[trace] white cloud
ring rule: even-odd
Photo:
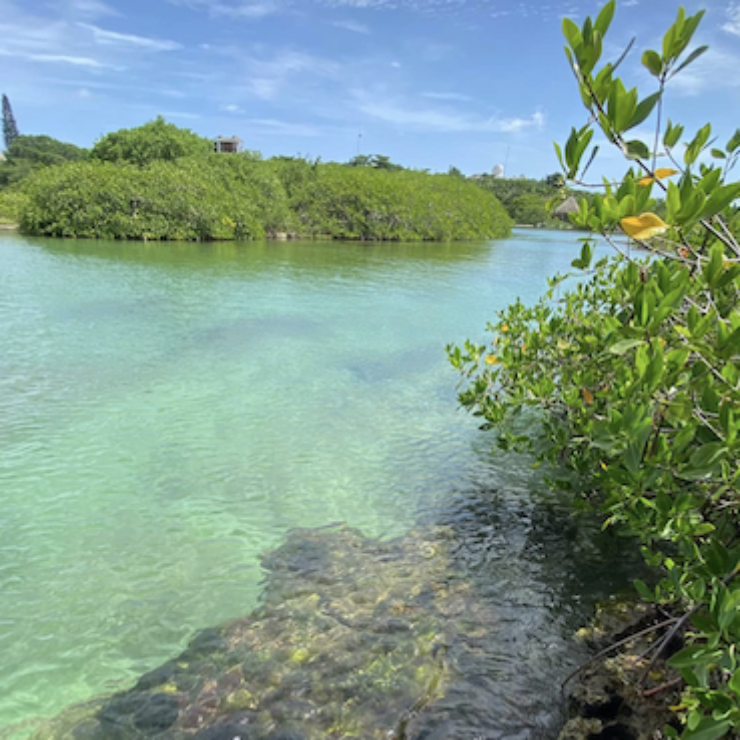
[[[43,54],[16,52],[5,50],[0,50],[0,56],[15,57],[25,59],[31,62],[64,64],[81,67],[100,69],[109,68],[113,68],[113,66],[88,57],[83,57],[59,54]]]
[[[78,23],[77,25],[92,32],[95,43],[110,46],[137,46],[142,49],[147,49],[151,51],[174,51],[182,48],[182,44],[164,39],[153,39],[146,36],[137,36],[127,33],[118,33],[115,31],[107,31],[103,28],[99,28],[89,23]]]
[[[452,133],[470,132],[515,134],[528,129],[542,129],[545,124],[545,115],[538,111],[528,118],[486,118],[451,109],[423,109],[418,106],[399,103],[395,101],[385,101],[365,91],[356,91],[352,93],[357,101],[357,108],[364,114],[386,123],[417,131]]]
[[[102,45],[126,45],[133,46],[153,51],[173,51],[182,48],[182,45],[174,41],[158,39],[129,34],[124,34],[103,29],[93,25],[85,23],[78,23],[79,26],[92,32],[95,42]]]
[[[282,121],[274,119],[250,119],[245,122],[254,133],[266,135],[282,135],[304,137],[313,137],[318,136],[324,133],[319,127]]]
[[[276,79],[260,78],[253,78],[247,82],[247,91],[252,95],[263,100],[273,100],[277,95],[281,85],[280,81]]]
[[[333,21],[331,25],[337,28],[359,34],[368,35],[371,33],[370,27],[365,24],[350,20]]]
[[[675,93],[686,96],[695,96],[711,90],[734,88],[740,87],[740,76],[736,73],[740,66],[740,55],[723,49],[715,45],[708,50],[703,56],[672,79],[670,84]]]
[[[734,35],[740,36],[740,3],[732,3],[726,10],[726,14],[729,20],[721,27],[724,31]]]
[[[116,9],[101,0],[68,0],[67,6],[72,14],[79,17],[96,18],[106,16],[115,16],[117,17],[121,15]]]
[[[530,118],[524,119],[520,118],[500,119],[492,119],[495,129],[504,133],[516,133],[526,129],[534,128],[541,129],[545,126],[545,115],[537,110]]]
[[[89,89],[87,88],[82,88],[77,91],[77,97],[83,99],[91,98],[93,95]]]
[[[231,2],[219,0],[168,0],[173,4],[187,7],[194,10],[204,11],[215,17],[228,17],[249,20],[257,20],[275,13],[280,9],[276,3],[269,0],[254,2]]]
[[[309,54],[290,50],[278,51],[271,57],[263,58],[242,54],[238,49],[235,53],[235,61],[241,71],[241,76],[245,81],[242,86],[246,93],[264,100],[274,100],[295,77],[313,76],[331,78],[338,74],[338,65],[330,60]]]

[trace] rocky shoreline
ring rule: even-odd
[[[594,657],[573,678],[568,696],[568,720],[557,740],[661,740],[667,737],[664,730],[668,724],[678,729],[676,713],[670,709],[680,703],[681,688],[675,682],[675,673],[668,669],[663,656],[653,662],[651,649],[657,640],[666,635],[668,627],[660,627],[666,621],[653,607],[625,600],[616,600],[600,607],[591,626],[580,631],[577,636],[587,644]],[[674,652],[680,645],[668,645],[667,654]]]

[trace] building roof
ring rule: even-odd
[[[239,137],[235,135],[236,136],[228,137],[220,136],[216,137],[215,141],[219,142],[223,142],[242,143],[242,141]]]
[[[570,213],[574,213],[580,211],[578,202],[573,196],[569,196],[558,208],[554,210],[553,215],[562,218],[567,218]]]

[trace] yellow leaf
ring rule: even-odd
[[[508,324],[504,324],[501,328],[501,332],[503,332],[505,333],[509,331],[509,326]]]
[[[623,230],[629,237],[639,240],[647,240],[668,231],[669,226],[656,215],[651,213],[644,213],[638,216],[623,218],[620,223]]]
[[[668,168],[660,168],[654,171],[654,177],[649,176],[641,179],[638,182],[639,185],[648,185],[652,183],[657,180],[661,180],[669,177],[673,175],[678,174],[678,171]]]
[[[586,404],[589,405],[593,404],[594,400],[593,393],[587,389],[583,389],[582,392],[583,398]]]
[[[491,365],[493,365],[498,364],[499,360],[498,359],[495,355],[487,355],[485,359],[486,364]]]

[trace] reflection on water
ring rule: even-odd
[[[526,233],[496,244],[438,245],[345,245],[341,244],[155,245],[0,238],[0,592],[0,727],[16,726],[96,696],[129,689],[142,675],[178,655],[197,631],[249,615],[263,592],[260,555],[282,545],[290,529],[343,522],[381,543],[403,536],[418,525],[447,530],[448,582],[470,585],[481,610],[495,613],[484,643],[459,658],[460,690],[451,684],[434,722],[458,727],[450,706],[470,707],[465,730],[495,737],[514,727],[545,727],[552,717],[552,680],[574,657],[566,635],[586,606],[582,594],[597,594],[611,572],[603,564],[609,552],[591,544],[589,531],[547,498],[525,460],[489,458],[487,442],[455,404],[455,375],[445,361],[443,346],[479,335],[492,314],[519,296],[531,302],[545,289],[547,274],[566,270],[578,249],[569,235]],[[483,696],[491,707],[476,715]]]

